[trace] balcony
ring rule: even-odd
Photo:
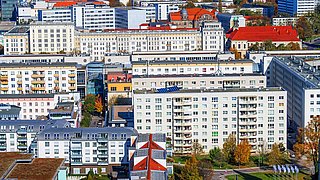
[[[75,90],[77,88],[74,86],[69,86],[69,90]]]
[[[8,80],[8,75],[0,75],[0,80],[3,81],[3,80],[6,81]]]
[[[100,151],[104,150],[108,150],[108,147],[106,146],[98,146],[98,150]]]
[[[8,81],[1,81],[0,83],[3,85],[8,85]]]
[[[54,90],[59,91],[60,87],[59,89],[59,86],[55,86],[54,89]]]
[[[23,81],[19,80],[18,79],[17,84],[21,85],[23,83],[21,82]]]
[[[100,161],[102,160],[98,161],[98,165],[108,165],[108,161]]]
[[[71,153],[71,158],[82,158],[82,154],[78,153],[79,154],[75,153]]]
[[[19,142],[26,142],[27,141],[27,137],[18,137],[17,140]]]
[[[79,151],[80,150],[81,152],[82,148],[81,146],[71,146],[71,151]]]
[[[18,87],[17,89],[18,91],[22,91],[24,89],[22,87]]]
[[[106,138],[99,138],[96,140],[100,143],[101,142],[108,142],[108,139]]]
[[[25,129],[18,129],[17,132],[18,135],[25,134],[27,134],[27,130]]]
[[[18,78],[22,78],[22,74],[17,74],[16,78],[17,77]]]
[[[31,84],[45,84],[45,81],[43,80],[35,80],[31,81]]]
[[[68,83],[71,84],[75,84],[77,82],[74,80],[69,80]]]
[[[97,157],[100,158],[108,158],[108,154],[98,154]]]
[[[32,89],[31,87],[32,91],[45,91],[45,87],[32,87]]]
[[[44,72],[43,74],[32,74],[31,77],[34,78],[44,78],[45,76]]]
[[[6,136],[0,136],[0,142],[6,142]]]
[[[8,87],[0,87],[0,90],[3,91],[8,91]]]
[[[27,145],[25,144],[20,144],[16,147],[19,149],[27,149]]]
[[[75,161],[71,162],[71,165],[82,165],[83,164],[82,161]]]
[[[73,73],[69,74],[68,73],[68,77],[75,77],[75,74]]]
[[[54,74],[54,77],[59,77],[59,74]]]
[[[1,144],[0,146],[0,150],[3,150],[1,151],[6,150],[7,146],[6,148],[6,144]]]

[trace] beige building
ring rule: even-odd
[[[43,52],[48,53],[55,54],[61,52],[69,53],[74,51],[75,41],[74,33],[75,29],[73,23],[69,23],[65,22],[66,23],[58,22],[51,23],[49,22],[36,22],[30,24],[30,53],[38,54]]]
[[[29,27],[25,26],[17,26],[13,28],[8,32],[3,35],[4,42],[4,46],[5,46],[4,50],[4,54],[7,55],[19,55],[29,53],[29,39],[28,35],[29,31]]]
[[[2,63],[0,66],[0,94],[30,94],[28,93],[37,94],[53,93],[62,92],[77,92],[77,82],[76,63],[47,63],[49,64],[41,63],[31,63],[27,64],[21,63],[9,63],[11,64]]]

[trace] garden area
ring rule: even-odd
[[[258,173],[240,173],[237,175],[232,175],[226,176],[226,179],[231,180],[256,180],[273,179],[297,179],[301,180],[306,179],[304,180],[311,179],[309,175],[303,173],[295,174],[277,174],[270,172],[264,173],[260,173],[260,172]]]

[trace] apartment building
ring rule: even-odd
[[[20,107],[13,105],[0,103],[0,120],[15,120],[20,119],[20,117],[21,107]]]
[[[63,120],[51,120],[47,121],[31,120],[1,120],[0,131],[0,152],[22,152],[26,153],[31,152],[32,146],[37,135],[40,132],[47,128],[57,128],[59,127],[69,129],[69,123]]]
[[[50,93],[65,92],[77,92],[77,70],[76,63],[17,63],[2,63],[0,66],[0,94],[27,94],[31,93],[38,94]]]
[[[186,4],[186,1],[181,2],[183,1],[178,2],[176,1],[172,2],[166,1],[140,1],[140,7],[138,7],[136,8],[149,9],[150,14],[155,15],[154,18],[151,15],[152,19],[160,21],[164,21],[168,20],[169,14],[173,12],[178,12],[179,10],[179,6],[182,5]]]
[[[0,102],[5,104],[9,104],[12,106],[16,106],[21,108],[19,116],[17,119],[33,119],[33,120],[37,119],[42,120],[43,118],[46,119],[49,113],[50,109],[54,109],[57,105],[60,102],[74,102],[77,106],[73,107],[76,109],[80,109],[81,107],[79,103],[78,102],[80,101],[80,97],[79,93],[61,93],[57,94],[0,94]]]
[[[309,13],[313,13],[319,2],[318,0],[312,1],[303,1],[295,0],[289,1],[283,0],[279,0],[278,3],[278,9],[279,13],[286,13],[290,15],[291,16],[301,16],[305,15]]]
[[[97,168],[100,167],[103,173],[109,173],[113,171],[112,167],[117,166],[117,169],[124,169],[129,166],[129,149],[132,144],[131,139],[137,137],[137,132],[132,128],[111,128],[108,127],[104,128],[54,128],[46,129],[37,136],[37,156],[40,158],[64,158],[66,163],[70,164],[70,174],[87,174],[92,169],[97,172]]]
[[[229,88],[227,89],[234,88],[262,88],[266,87],[266,76],[257,73],[255,74],[226,74],[222,75],[212,74],[195,74],[189,73],[191,74],[175,75],[140,75],[142,76],[137,75],[132,78],[132,90],[153,90],[161,88],[166,88],[176,86],[181,89],[224,89]]]
[[[252,73],[259,70],[255,66],[253,60],[226,60],[222,61],[198,60],[183,61],[177,60],[173,61],[132,61],[132,72],[133,76],[138,75],[179,75],[202,74],[243,74]]]
[[[25,26],[16,26],[14,27],[3,35],[4,47],[4,54],[7,55],[19,55],[24,54],[29,52],[29,27]]]
[[[273,18],[272,19],[272,25],[275,26],[295,26],[298,19],[298,17],[275,17]]]
[[[58,102],[55,108],[54,109],[50,109],[48,113],[49,113],[48,118],[51,119],[56,120],[63,119],[70,123],[70,125],[73,129],[74,128],[80,127],[81,117],[81,110],[80,99],[79,99],[76,101],[71,102],[71,100],[68,101]]]
[[[132,85],[131,81],[132,77],[132,74],[121,72],[109,72],[106,76],[108,95],[108,99],[110,99],[114,96],[132,97]]]
[[[72,22],[72,18],[71,9],[62,9],[58,8],[60,9],[52,9],[38,10],[38,21],[51,22]]]
[[[30,44],[30,53],[38,54],[42,52],[50,53],[52,54],[56,54],[60,52],[66,53],[70,53],[74,51],[75,43],[75,39],[74,35],[75,28],[73,23],[69,22],[43,22],[39,21],[30,24],[30,40],[29,38]]]
[[[165,133],[170,140],[175,154],[191,153],[192,143],[196,141],[202,145],[204,152],[208,153],[211,148],[218,147],[222,148],[224,142],[230,134],[235,134],[238,142],[247,138],[252,146],[252,153],[255,153],[262,148],[270,149],[274,143],[283,143],[286,148],[287,141],[286,133],[287,123],[287,92],[279,88],[252,88],[248,89],[194,89],[170,91],[165,89],[164,91],[157,90],[153,91],[143,90],[135,90],[133,95],[134,105],[134,125],[139,133]]]
[[[138,29],[140,28],[140,24],[146,23],[147,22],[146,15],[146,10],[133,8],[123,7],[125,8],[115,8],[115,25],[116,23],[115,29]]]
[[[223,30],[218,22],[212,22],[208,23],[203,23],[202,28],[198,29],[181,29],[168,26],[162,27],[150,27],[149,29],[131,30],[112,30],[104,32],[87,32],[83,31],[78,34],[79,38],[79,49],[81,53],[90,54],[93,60],[103,60],[106,53],[131,53],[135,51],[144,52],[152,51],[153,52],[159,51],[163,52],[174,51],[194,51],[201,50],[205,51],[222,52],[224,49],[224,37]]]
[[[268,67],[266,71],[267,76],[269,81],[267,82],[268,86],[280,86],[284,88],[288,93],[287,109],[289,126],[295,129],[301,127],[305,127],[312,118],[320,115],[320,111],[319,104],[320,106],[319,75],[319,69],[313,66],[313,62],[309,64],[301,58],[296,57],[274,57]]]

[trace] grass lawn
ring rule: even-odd
[[[271,179],[275,179],[275,178],[274,173],[270,173],[272,172],[268,173],[244,173],[240,175],[238,175],[238,180],[260,180]],[[277,177],[276,179],[295,179],[296,175],[290,175],[292,176],[281,174],[283,175],[277,175]],[[299,173],[298,176],[298,180],[303,180],[305,176],[308,179],[309,176],[305,174],[301,173]],[[236,179],[236,175],[230,175],[225,177],[229,180],[234,180]]]

